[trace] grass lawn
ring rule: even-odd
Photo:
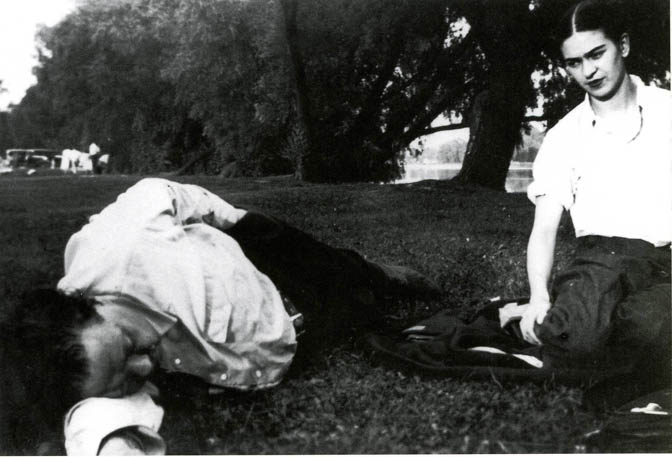
[[[280,386],[268,391],[206,397],[177,385],[163,394],[166,417],[162,430],[170,453],[186,454],[441,453],[572,453],[581,434],[600,424],[602,418],[581,410],[581,390],[560,385],[428,378],[395,371],[370,360],[355,335],[303,370],[293,370]],[[286,178],[224,180],[212,177],[184,177],[179,180],[202,185],[234,204],[263,211],[279,217],[333,245],[355,249],[373,260],[410,266],[429,275],[444,288],[445,297],[431,301],[404,301],[389,304],[389,321],[402,328],[443,308],[466,309],[476,300],[496,296],[526,295],[525,248],[533,217],[533,206],[523,194],[506,194],[435,181],[401,185],[308,185]],[[54,286],[63,272],[62,257],[67,238],[84,224],[88,216],[100,210],[140,177],[106,176],[44,177],[0,178],[0,288],[3,305],[31,286]],[[570,220],[564,218],[559,235],[558,266],[567,263],[574,242]],[[34,443],[26,443],[27,452],[34,452]]]

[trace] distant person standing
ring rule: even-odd
[[[90,156],[94,156],[98,155],[101,151],[100,147],[94,142],[92,142],[89,146],[89,154]]]
[[[64,149],[61,154],[60,168],[64,173],[71,172],[76,174],[79,163],[81,152],[77,150],[73,149]]]
[[[92,164],[92,171],[96,174],[101,174],[104,168],[107,163],[107,159],[105,159],[104,163],[101,163],[101,159],[104,157],[101,154],[101,148],[93,141],[89,146],[89,158]]]
[[[97,174],[102,174],[107,172],[108,168],[109,158],[109,154],[105,153],[106,154],[101,154],[98,158],[96,164],[94,168],[94,172]]]
[[[523,336],[530,343],[541,345],[545,359],[568,366],[636,365],[644,376],[653,376],[652,369],[669,376],[670,350],[670,243],[672,236],[671,96],[669,91],[643,84],[641,79],[627,72],[625,60],[630,52],[630,38],[624,26],[624,18],[610,2],[587,0],[577,4],[563,17],[557,37],[565,70],[586,93],[585,100],[548,131],[534,164],[534,182],[528,187],[528,196],[536,205],[534,222],[528,245],[527,265],[531,299],[520,325]],[[573,263],[557,276],[549,290],[557,233],[563,209],[570,212],[577,238],[577,247]]]

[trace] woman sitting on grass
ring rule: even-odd
[[[672,235],[671,97],[668,90],[645,86],[638,77],[627,73],[625,59],[630,51],[630,39],[613,5],[599,0],[581,1],[562,18],[556,40],[567,72],[586,91],[586,99],[548,131],[534,164],[534,182],[528,187],[528,196],[536,206],[534,223],[528,244],[527,265],[531,297],[489,300],[467,319],[447,309],[403,331],[400,342],[382,335],[371,335],[367,341],[374,351],[404,365],[450,376],[542,380],[552,379],[584,385],[606,379],[605,388],[616,380],[632,391],[669,386],[671,353],[670,242]],[[578,243],[573,263],[557,276],[549,288],[558,228],[565,208],[571,215]]]
[[[544,363],[557,368],[573,367],[623,366],[640,362],[670,368],[670,243],[672,232],[672,200],[670,91],[645,86],[639,78],[627,72],[625,59],[630,52],[630,38],[612,5],[604,1],[589,0],[578,3],[563,17],[557,38],[566,71],[586,93],[585,100],[548,132],[534,164],[534,181],[528,189],[528,196],[536,205],[535,217],[528,247],[527,264],[531,298],[520,324],[524,340],[542,346]],[[563,209],[570,211],[578,242],[575,257],[570,266],[556,277],[549,291],[548,286],[553,263],[556,237]]]

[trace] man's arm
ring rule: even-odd
[[[158,433],[163,417],[163,409],[155,404],[150,394],[157,394],[156,387],[147,383],[138,393],[122,398],[105,398],[93,397],[82,401],[71,408],[64,421],[65,448],[68,455],[120,455],[165,454],[165,443]]]
[[[226,229],[231,227],[243,217],[247,211],[235,207],[204,188],[196,185],[177,183],[165,180],[158,180],[155,185],[164,186],[171,197],[175,216],[181,224],[201,222],[208,224],[220,229]]]
[[[527,267],[530,290],[530,303],[521,320],[520,325],[523,336],[526,341],[535,344],[541,344],[534,331],[534,322],[541,324],[551,306],[548,285],[553,264],[557,232],[562,214],[563,206],[555,200],[544,195],[537,197],[534,224],[528,243],[527,260]]]
[[[208,224],[220,229],[228,229],[245,215],[246,211],[235,207],[202,187],[174,182],[159,178],[144,178],[121,194],[115,202],[105,208],[100,214],[91,217],[91,222],[96,225],[96,231],[105,231],[107,237],[123,231],[151,228],[161,229],[173,225],[185,225],[199,222]]]
[[[138,206],[139,201],[146,202],[149,217],[155,214],[160,218],[167,215],[173,219],[173,223],[183,225],[194,223],[205,223],[220,229],[228,229],[246,214],[245,210],[236,208],[221,198],[202,187],[190,184],[183,184],[158,178],[147,178],[140,181],[126,192],[133,203]]]
[[[203,188],[193,185],[181,184],[158,178],[145,178],[132,186],[98,214],[91,216],[88,223],[68,241],[64,257],[66,274],[59,284],[59,289],[69,291],[116,288],[120,273],[118,267],[126,264],[130,249],[129,240],[137,239],[138,233],[145,231],[164,232],[168,234],[171,230],[192,224],[203,223],[222,230],[232,227],[245,215],[247,211],[235,207]]]

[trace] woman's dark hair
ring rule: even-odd
[[[24,295],[17,304],[0,322],[0,428],[0,434],[7,434],[2,441],[12,443],[16,446],[23,446],[38,438],[40,434],[49,433],[61,428],[64,415],[72,405],[82,399],[81,390],[83,381],[88,372],[88,365],[80,338],[81,330],[91,323],[102,320],[95,310],[93,301],[81,296],[68,296],[51,289],[38,289]]]
[[[554,34],[554,40],[558,49],[566,39],[576,32],[600,30],[605,34],[605,36],[615,42],[618,42],[623,33],[627,33],[627,23],[624,15],[622,11],[622,6],[614,0],[584,0],[579,2],[569,9],[563,16],[559,22]]]

